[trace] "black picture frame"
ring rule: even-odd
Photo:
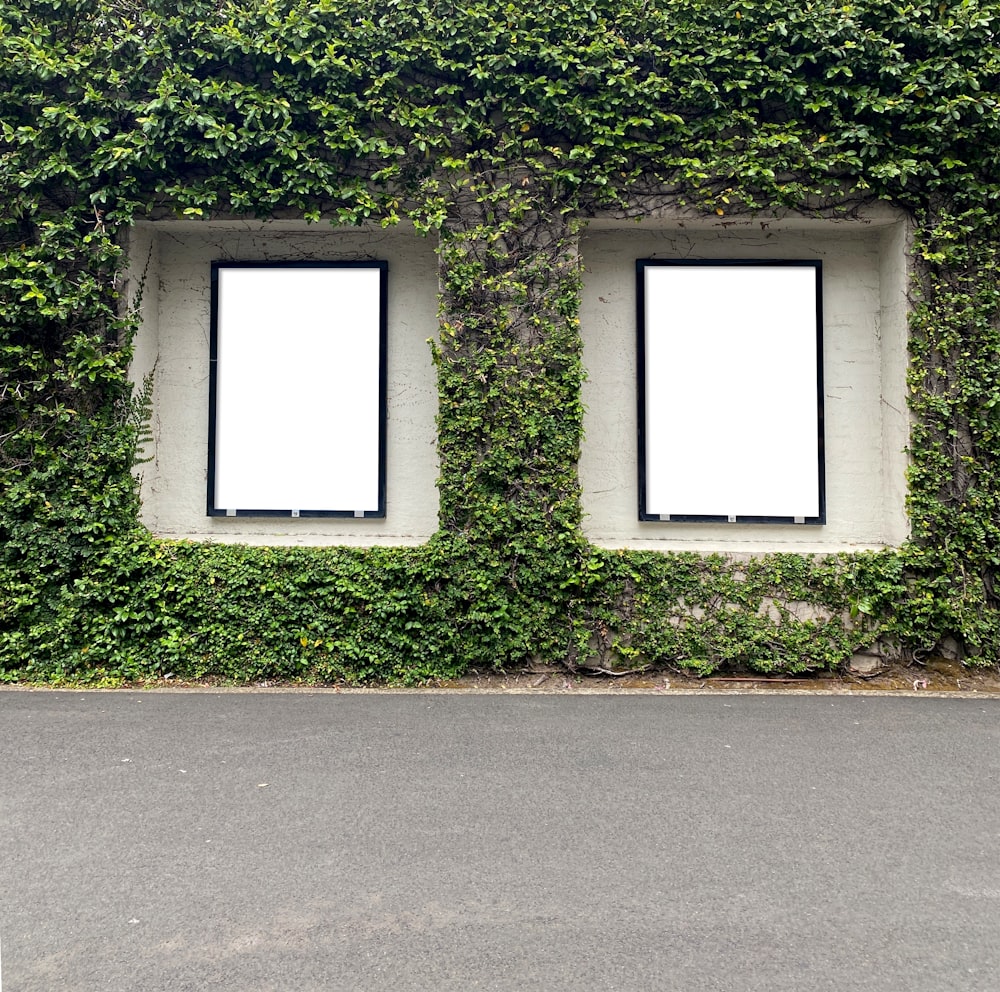
[[[647,522],[824,525],[827,516],[824,420],[822,261],[795,259],[644,259],[636,259],[637,292],[638,520]],[[774,416],[784,388],[790,394],[784,423],[797,449],[784,458],[773,438],[762,444],[763,431],[781,432],[783,418]],[[758,413],[751,409],[755,370],[772,391]],[[785,471],[792,492],[768,494],[769,483],[760,480],[768,471],[777,475],[776,490]],[[729,495],[717,461],[728,457],[737,465]],[[747,458],[753,455],[755,423],[757,444],[762,451],[759,473],[747,468]],[[770,297],[785,284],[793,301]],[[694,399],[701,388],[708,399],[700,404]],[[741,286],[748,299],[733,298]],[[732,387],[745,376],[746,388]],[[766,417],[778,422],[757,424]]]
[[[316,261],[217,261],[211,263],[207,508],[209,517],[331,517],[384,518],[386,509],[387,356],[388,262],[380,260]]]

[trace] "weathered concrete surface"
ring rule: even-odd
[[[991,992],[1000,986],[1000,746],[1000,700],[990,699],[727,696],[340,695],[331,693],[100,693],[0,691],[0,919],[4,988],[12,992],[111,990],[273,990],[637,992],[816,992]]]
[[[601,546],[748,553],[767,551],[820,552],[899,545],[910,533],[904,505],[908,423],[905,376],[907,357],[907,227],[901,214],[885,209],[859,219],[834,221],[799,218],[697,218],[666,215],[637,223],[594,221],[580,243],[586,272],[580,319],[588,377],[581,393],[586,410],[580,469],[587,537]],[[819,259],[823,265],[823,378],[827,521],[825,526],[660,523],[638,521],[636,289],[636,258],[681,259]],[[748,379],[743,396],[705,392],[703,408],[729,407],[729,416],[738,420],[756,385]],[[695,407],[683,428],[697,435],[704,412]]]
[[[142,465],[142,519],[154,533],[169,538],[257,544],[350,545],[420,545],[437,530],[436,376],[427,339],[437,334],[437,265],[433,241],[406,229],[354,228],[347,230],[289,222],[164,222],[138,224],[132,231],[132,297],[141,290],[142,326],[137,336],[133,375],[138,380],[151,370],[154,377],[153,446],[145,454],[153,460]],[[207,517],[205,507],[208,442],[211,261],[216,260],[384,260],[389,262],[387,372],[387,514],[384,519]],[[277,353],[287,345],[276,327],[273,344]],[[329,424],[330,431],[351,431],[350,423]]]

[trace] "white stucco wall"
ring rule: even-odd
[[[904,505],[908,420],[905,395],[907,259],[907,225],[901,216],[886,209],[854,220],[705,220],[664,217],[638,224],[592,221],[580,246],[586,270],[581,322],[588,379],[583,390],[586,435],[580,465],[586,535],[604,547],[737,552],[853,550],[899,544],[909,534]],[[820,259],[823,264],[823,355],[827,524],[823,525],[727,524],[638,521],[638,431],[636,353],[636,258],[745,259]],[[732,405],[732,417],[739,417],[739,396],[708,395],[705,403]],[[697,432],[697,410],[692,410],[690,429]]]
[[[132,236],[130,294],[136,291],[139,273],[148,268],[142,294],[142,327],[136,341],[132,376],[138,381],[147,370],[154,369],[153,461],[141,465],[143,520],[153,533],[167,538],[264,544],[349,545],[421,544],[437,529],[437,458],[435,446],[436,380],[427,339],[437,334],[437,272],[434,242],[405,229],[332,229],[293,222],[249,223],[166,222],[137,224]],[[385,519],[209,517],[206,513],[210,308],[210,263],[214,260],[385,260],[389,263],[387,375],[387,498]],[[342,423],[329,429],[351,429]]]

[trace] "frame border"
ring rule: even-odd
[[[642,522],[748,524],[791,524],[826,525],[825,424],[823,378],[823,324],[822,261],[801,259],[667,259],[645,258],[636,260],[637,348],[636,356],[638,421],[638,519]],[[814,269],[816,282],[815,305],[817,418],[817,479],[819,514],[815,517],[698,515],[692,514],[666,516],[648,512],[646,506],[646,469],[647,461],[646,406],[647,378],[645,346],[646,330],[646,268],[663,266],[710,267],[809,267]]]
[[[207,515],[211,517],[265,517],[304,518],[330,517],[364,519],[386,517],[387,388],[388,291],[388,262],[384,260],[214,260],[211,266],[208,440]],[[219,271],[228,268],[357,268],[378,269],[379,275],[378,467],[377,494],[377,509],[363,511],[349,510],[222,508],[215,505],[219,294]]]

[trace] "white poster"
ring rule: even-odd
[[[212,371],[209,456],[209,514],[375,515],[384,515],[385,331],[386,263],[367,263],[216,263],[213,267]]]
[[[822,523],[824,514],[822,451],[820,286],[820,262],[664,262],[642,259],[638,264],[640,312],[640,428],[642,444],[640,475],[640,514],[643,519],[703,518]]]

